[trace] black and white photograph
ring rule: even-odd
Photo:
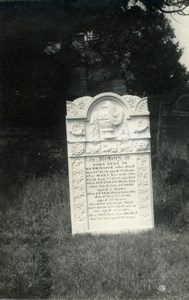
[[[189,0],[0,0],[0,299],[109,300],[189,300]]]

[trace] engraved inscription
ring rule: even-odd
[[[126,156],[116,156],[91,157],[87,158],[86,176],[89,219],[89,224],[98,221],[115,220],[113,221],[129,220],[136,221],[138,218],[137,189],[136,162],[135,156],[131,157],[130,155]]]

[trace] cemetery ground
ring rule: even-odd
[[[14,298],[91,299],[188,299],[189,289],[188,275],[189,271],[189,241],[188,237],[189,221],[189,174],[188,157],[182,153],[182,147],[173,147],[168,144],[162,149],[158,157],[153,156],[153,180],[155,215],[155,229],[137,234],[103,235],[71,235],[66,149],[66,138],[57,139],[47,137],[43,138],[32,133],[29,137],[18,137],[7,139],[7,132],[5,139],[1,139],[1,189],[0,264],[0,298]]]

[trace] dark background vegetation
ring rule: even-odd
[[[73,99],[84,94],[93,95],[99,92],[103,83],[105,91],[107,82],[114,79],[122,81],[125,87],[125,92],[140,95],[148,95],[160,94],[164,91],[168,91],[184,84],[187,80],[186,69],[178,62],[183,51],[173,41],[174,33],[165,16],[159,10],[151,8],[150,0],[147,4],[147,10],[136,5],[129,7],[130,1],[111,0],[99,1],[68,1],[8,1],[0,3],[1,19],[1,34],[0,38],[1,46],[1,122],[4,126],[41,127],[49,128],[54,125],[59,125],[63,123],[65,112],[65,99]]]
[[[103,298],[132,298],[157,297],[184,294],[188,294],[187,271],[188,252],[187,233],[189,226],[189,172],[188,153],[189,145],[187,140],[189,136],[188,73],[179,61],[183,51],[174,41],[174,33],[165,15],[173,10],[183,14],[183,7],[188,5],[188,1],[171,1],[155,0],[151,1],[101,0],[57,0],[55,1],[0,1],[0,8],[0,201],[1,228],[0,233],[0,298]],[[155,222],[159,231],[139,236],[95,237],[71,237],[69,207],[65,125],[66,101],[87,95],[93,96],[105,91],[111,91],[121,94],[134,94],[140,96],[148,96],[151,118],[153,178],[155,213]],[[173,254],[169,257],[170,248]],[[175,245],[172,241],[180,241]],[[136,260],[131,254],[135,253]]]

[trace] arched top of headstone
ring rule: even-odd
[[[104,103],[104,108],[107,104],[107,109],[109,105],[110,107],[109,103],[116,103],[124,108],[127,112],[128,116],[137,116],[141,115],[146,116],[144,115],[149,115],[149,113],[147,105],[147,98],[141,98],[137,96],[129,95],[125,95],[121,96],[115,93],[107,92],[106,93],[102,93],[97,95],[94,97],[86,96],[78,98],[73,101],[67,101],[67,119],[88,119],[91,112],[94,107],[101,102]]]

